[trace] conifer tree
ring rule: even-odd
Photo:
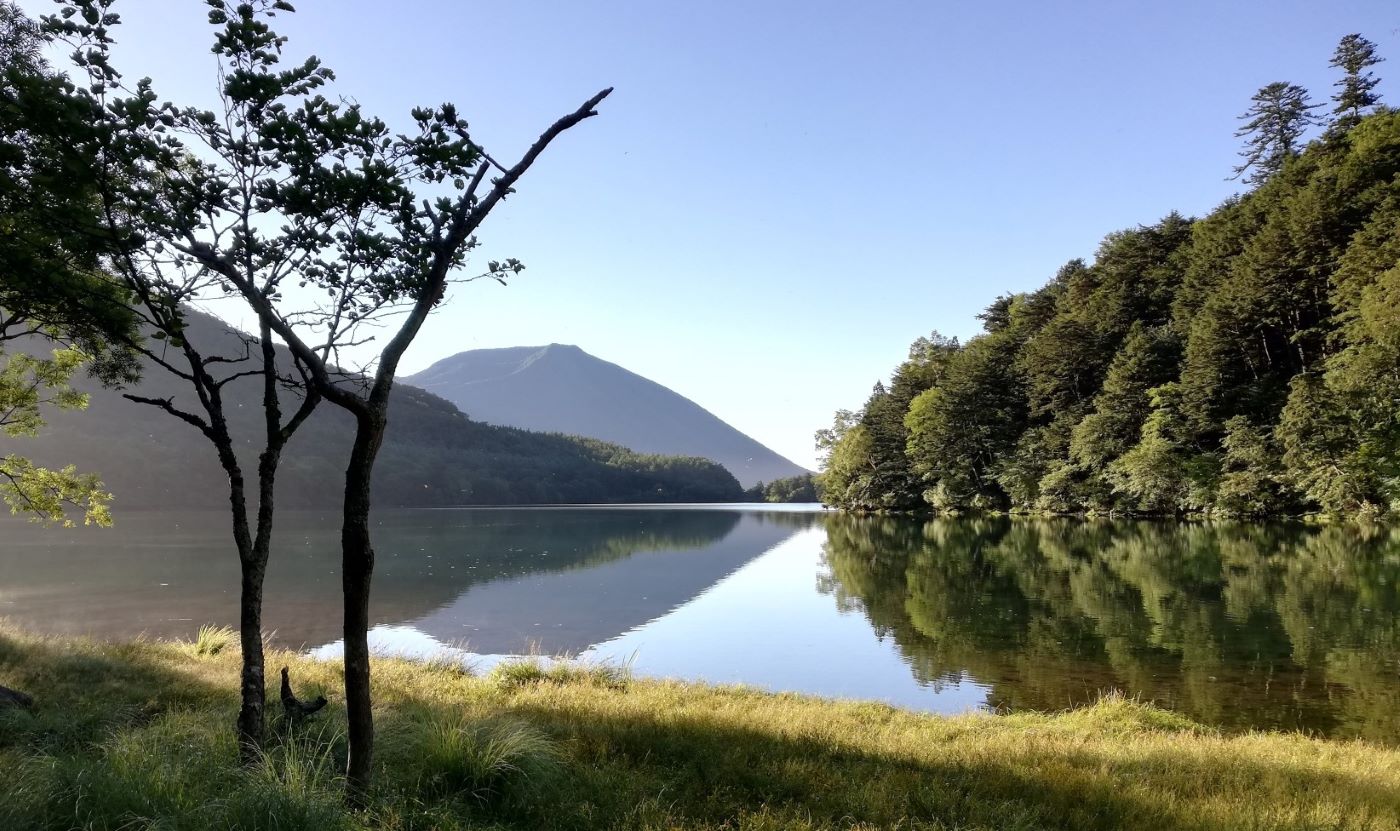
[[[1344,77],[1333,84],[1339,91],[1331,98],[1337,104],[1332,111],[1335,127],[1347,129],[1360,122],[1365,110],[1372,108],[1378,104],[1380,97],[1374,90],[1379,81],[1368,69],[1384,61],[1376,52],[1376,45],[1359,34],[1348,34],[1341,39],[1329,65],[1344,72]]]
[[[1321,105],[1312,104],[1306,89],[1300,86],[1283,82],[1274,82],[1260,89],[1252,98],[1252,105],[1240,118],[1247,122],[1235,135],[1239,138],[1246,138],[1245,147],[1239,153],[1246,161],[1234,169],[1234,179],[1243,176],[1245,184],[1260,184],[1281,169],[1287,159],[1297,154],[1307,128],[1320,123],[1312,111]]]

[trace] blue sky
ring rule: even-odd
[[[405,360],[406,373],[463,349],[568,342],[669,386],[800,464],[815,465],[811,436],[839,407],[856,408],[917,337],[933,330],[966,338],[978,330],[974,315],[1001,292],[1035,289],[1069,258],[1090,257],[1103,234],[1178,211],[1199,216],[1239,188],[1224,180],[1237,160],[1236,118],[1257,88],[1276,79],[1305,85],[1319,101],[1331,95],[1330,55],[1341,35],[1359,31],[1382,47],[1381,78],[1400,74],[1400,6],[1392,0],[1250,0],[1246,2],[825,2],[688,2],[300,0],[282,25],[292,57],[315,53],[338,73],[336,91],[395,124],[415,105],[455,101],[493,157],[513,160],[545,126],[604,86],[616,87],[599,115],[559,139],[482,231],[482,259],[518,256],[529,268],[511,287],[479,282],[459,289],[427,326]],[[118,64],[129,77],[152,76],[160,96],[182,103],[212,104],[214,68],[203,4],[195,0],[123,0]],[[1385,99],[1400,105],[1400,83],[1382,81]],[[44,0],[24,0],[30,12],[47,12]]]

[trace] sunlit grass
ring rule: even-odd
[[[217,627],[203,624],[198,631],[195,640],[191,643],[191,648],[196,655],[205,656],[217,655],[230,645],[237,641],[237,633],[229,627]]]
[[[596,666],[536,659],[504,664],[480,679],[447,667],[384,659],[375,663],[379,779],[367,812],[347,813],[340,798],[346,750],[337,665],[273,651],[268,665],[290,664],[298,686],[330,692],[333,704],[309,722],[272,732],[262,765],[240,768],[231,728],[236,714],[237,644],[196,656],[190,644],[57,641],[0,629],[0,682],[34,694],[36,710],[0,712],[0,829],[392,828],[695,829],[1400,829],[1400,752],[1372,744],[1318,740],[1290,734],[1229,735],[1121,695],[1067,713],[930,717],[882,705],[640,679]]]
[[[631,679],[630,665],[605,662],[587,662],[564,658],[544,658],[537,656],[528,656],[501,662],[496,665],[488,675],[489,680],[499,686],[509,688],[541,683],[594,685],[620,689],[625,688]]]

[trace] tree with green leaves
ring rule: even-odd
[[[797,476],[781,478],[768,483],[760,482],[743,492],[746,501],[776,503],[813,503],[821,501],[820,490],[812,474],[802,474]]]
[[[110,496],[97,474],[80,473],[74,464],[58,469],[45,468],[16,453],[0,454],[0,495],[14,513],[26,515],[37,520],[73,525],[70,511],[79,512],[85,524],[110,525]],[[44,424],[42,408],[81,409],[86,408],[87,396],[71,387],[70,379],[88,359],[84,353],[75,349],[55,349],[50,358],[41,358],[22,353],[6,356],[0,363],[0,434],[13,438],[37,435]]]
[[[1013,307],[1011,326],[974,338],[953,357],[939,382],[913,399],[905,419],[908,434],[907,451],[913,471],[922,477],[926,502],[938,509],[975,509],[1005,507],[1004,496],[996,482],[997,462],[1012,446],[1025,424],[1027,415],[1026,393],[1015,369],[1015,354],[1020,345]]]
[[[1225,424],[1226,433],[1222,443],[1222,471],[1214,499],[1216,508],[1222,513],[1233,516],[1257,516],[1280,512],[1292,507],[1292,495],[1276,441],[1271,432],[1253,425],[1245,415],[1231,417]]]
[[[1374,91],[1379,81],[1369,69],[1384,61],[1377,53],[1376,44],[1354,32],[1341,38],[1329,66],[1343,71],[1343,77],[1333,84],[1338,90],[1331,99],[1336,103],[1332,111],[1335,126],[1342,129],[1348,129],[1359,123],[1365,113],[1375,107],[1380,102],[1380,95]]]
[[[1312,104],[1306,88],[1284,82],[1274,82],[1263,87],[1251,98],[1252,106],[1239,118],[1246,122],[1235,134],[1237,138],[1246,138],[1245,146],[1239,154],[1246,160],[1234,169],[1233,178],[1241,178],[1247,184],[1260,184],[1281,170],[1286,160],[1296,155],[1308,128],[1320,123],[1312,111],[1321,105]]]
[[[186,397],[151,398],[127,391],[126,399],[159,409],[199,431],[211,444],[227,478],[234,544],[240,561],[241,704],[237,721],[238,745],[245,763],[258,760],[265,727],[265,679],[261,620],[263,583],[272,542],[274,481],[282,449],[315,407],[320,397],[277,352],[266,328],[260,339],[239,333],[202,343],[186,331],[187,308],[219,293],[217,279],[168,247],[157,232],[177,203],[167,195],[196,164],[193,155],[169,140],[167,120],[151,114],[154,96],[147,81],[129,89],[108,62],[113,29],[119,22],[109,0],[63,3],[59,14],[45,19],[41,37],[57,37],[74,45],[73,62],[83,85],[41,68],[20,72],[10,113],[30,155],[45,162],[29,177],[32,211],[42,211],[44,222],[30,224],[41,232],[15,238],[7,257],[25,266],[18,272],[39,275],[14,293],[25,302],[17,307],[30,317],[55,309],[97,320],[120,311],[132,324],[120,341],[125,354],[141,356],[147,367],[170,373],[188,386]],[[260,449],[248,437],[235,434],[225,402],[229,385],[257,378],[263,391],[265,439]],[[87,280],[55,299],[50,274],[66,265]],[[256,506],[251,504],[243,451],[257,453]],[[292,403],[292,415],[284,416],[283,403]]]
[[[11,439],[36,435],[42,427],[44,408],[83,409],[88,398],[69,384],[85,366],[99,381],[115,385],[135,378],[133,352],[121,344],[133,338],[135,321],[120,287],[100,270],[101,243],[70,232],[77,226],[91,223],[97,209],[90,181],[67,162],[66,139],[59,130],[43,128],[63,123],[73,113],[61,93],[63,82],[39,57],[43,39],[40,29],[10,2],[0,2],[0,191],[0,433]],[[72,524],[75,513],[87,523],[109,524],[111,497],[96,474],[78,472],[74,465],[48,469],[13,451],[0,455],[0,494],[13,512],[44,521]],[[19,345],[20,351],[7,353],[5,347]]]
[[[1301,89],[1280,83],[1260,91],[1248,130],[1254,154],[1240,172],[1254,172],[1256,185],[1198,221],[1173,213],[1156,224],[1108,234],[1091,263],[1072,260],[1038,291],[998,298],[982,316],[986,331],[956,353],[930,387],[910,402],[905,417],[908,461],[935,509],[986,507],[1056,512],[1252,515],[1317,511],[1346,514],[1400,511],[1400,237],[1400,113],[1368,104],[1339,141],[1334,130],[1304,145],[1312,108]],[[840,454],[862,505],[886,505],[888,482]],[[852,507],[851,492],[838,489],[824,496],[830,504]],[[1353,39],[1348,47],[1375,57],[1373,48]],[[1361,65],[1362,92],[1375,94]]]
[[[270,27],[273,17],[293,9],[280,0],[239,3],[208,0],[219,70],[220,112],[159,103],[148,82],[124,89],[110,63],[110,0],[73,0],[54,24],[77,45],[76,60],[89,77],[94,115],[107,126],[95,151],[148,174],[112,182],[104,196],[142,244],[125,272],[144,285],[162,273],[196,299],[216,294],[239,297],[259,322],[265,385],[278,384],[271,343],[284,342],[299,374],[298,385],[351,414],[356,432],[345,474],[342,531],[345,689],[349,727],[348,794],[358,800],[370,787],[374,735],[368,642],[369,598],[375,559],[369,525],[372,475],[388,423],[391,395],[399,362],[425,321],[455,282],[483,278],[504,282],[524,268],[517,260],[491,261],[474,277],[460,276],[483,222],[559,135],[597,113],[596,107],[612,90],[604,89],[550,126],[513,165],[502,165],[471,138],[466,121],[452,104],[414,109],[404,131],[325,91],[334,75],[314,57],[284,64],[286,40]],[[381,346],[358,371],[345,368],[373,326],[390,329]],[[266,400],[270,436],[278,416],[273,395]]]
[[[821,471],[816,478],[828,504],[855,510],[871,510],[875,502],[876,491],[872,481],[873,468],[870,437],[867,429],[861,422],[861,414],[848,410],[838,410],[834,416],[832,426],[818,430],[815,435],[815,446],[818,451]]]
[[[958,340],[933,332],[930,337],[920,337],[911,344],[907,359],[895,369],[888,390],[882,382],[877,384],[861,413],[861,421],[870,439],[871,487],[882,496],[879,503],[868,508],[884,510],[907,510],[921,506],[921,489],[918,477],[911,468],[906,452],[908,437],[905,416],[914,398],[940,381],[960,347]]]
[[[1069,450],[1074,461],[1100,473],[1114,460],[1129,450],[1138,440],[1143,425],[1151,411],[1151,390],[1174,379],[1178,371],[1179,344],[1174,334],[1165,327],[1151,327],[1135,323],[1124,342],[1114,355],[1103,383],[1094,399],[1094,407],[1075,427]]]
[[[1105,475],[1116,492],[1124,497],[1123,505],[1128,511],[1158,514],[1178,514],[1200,509],[1205,505],[1203,494],[1208,490],[1213,471],[1209,459],[1193,452],[1189,442],[1188,429],[1180,411],[1181,402],[1179,386],[1167,383],[1150,391],[1152,409],[1141,429],[1141,437],[1137,444],[1107,467]]]

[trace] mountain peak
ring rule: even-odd
[[[597,357],[572,344],[552,343],[540,346],[469,350],[440,360],[422,372],[403,380],[447,399],[477,421],[538,431],[565,433],[619,443],[639,452],[706,457],[723,465],[745,486],[799,474],[807,471],[729,425],[694,402],[657,383]]]

